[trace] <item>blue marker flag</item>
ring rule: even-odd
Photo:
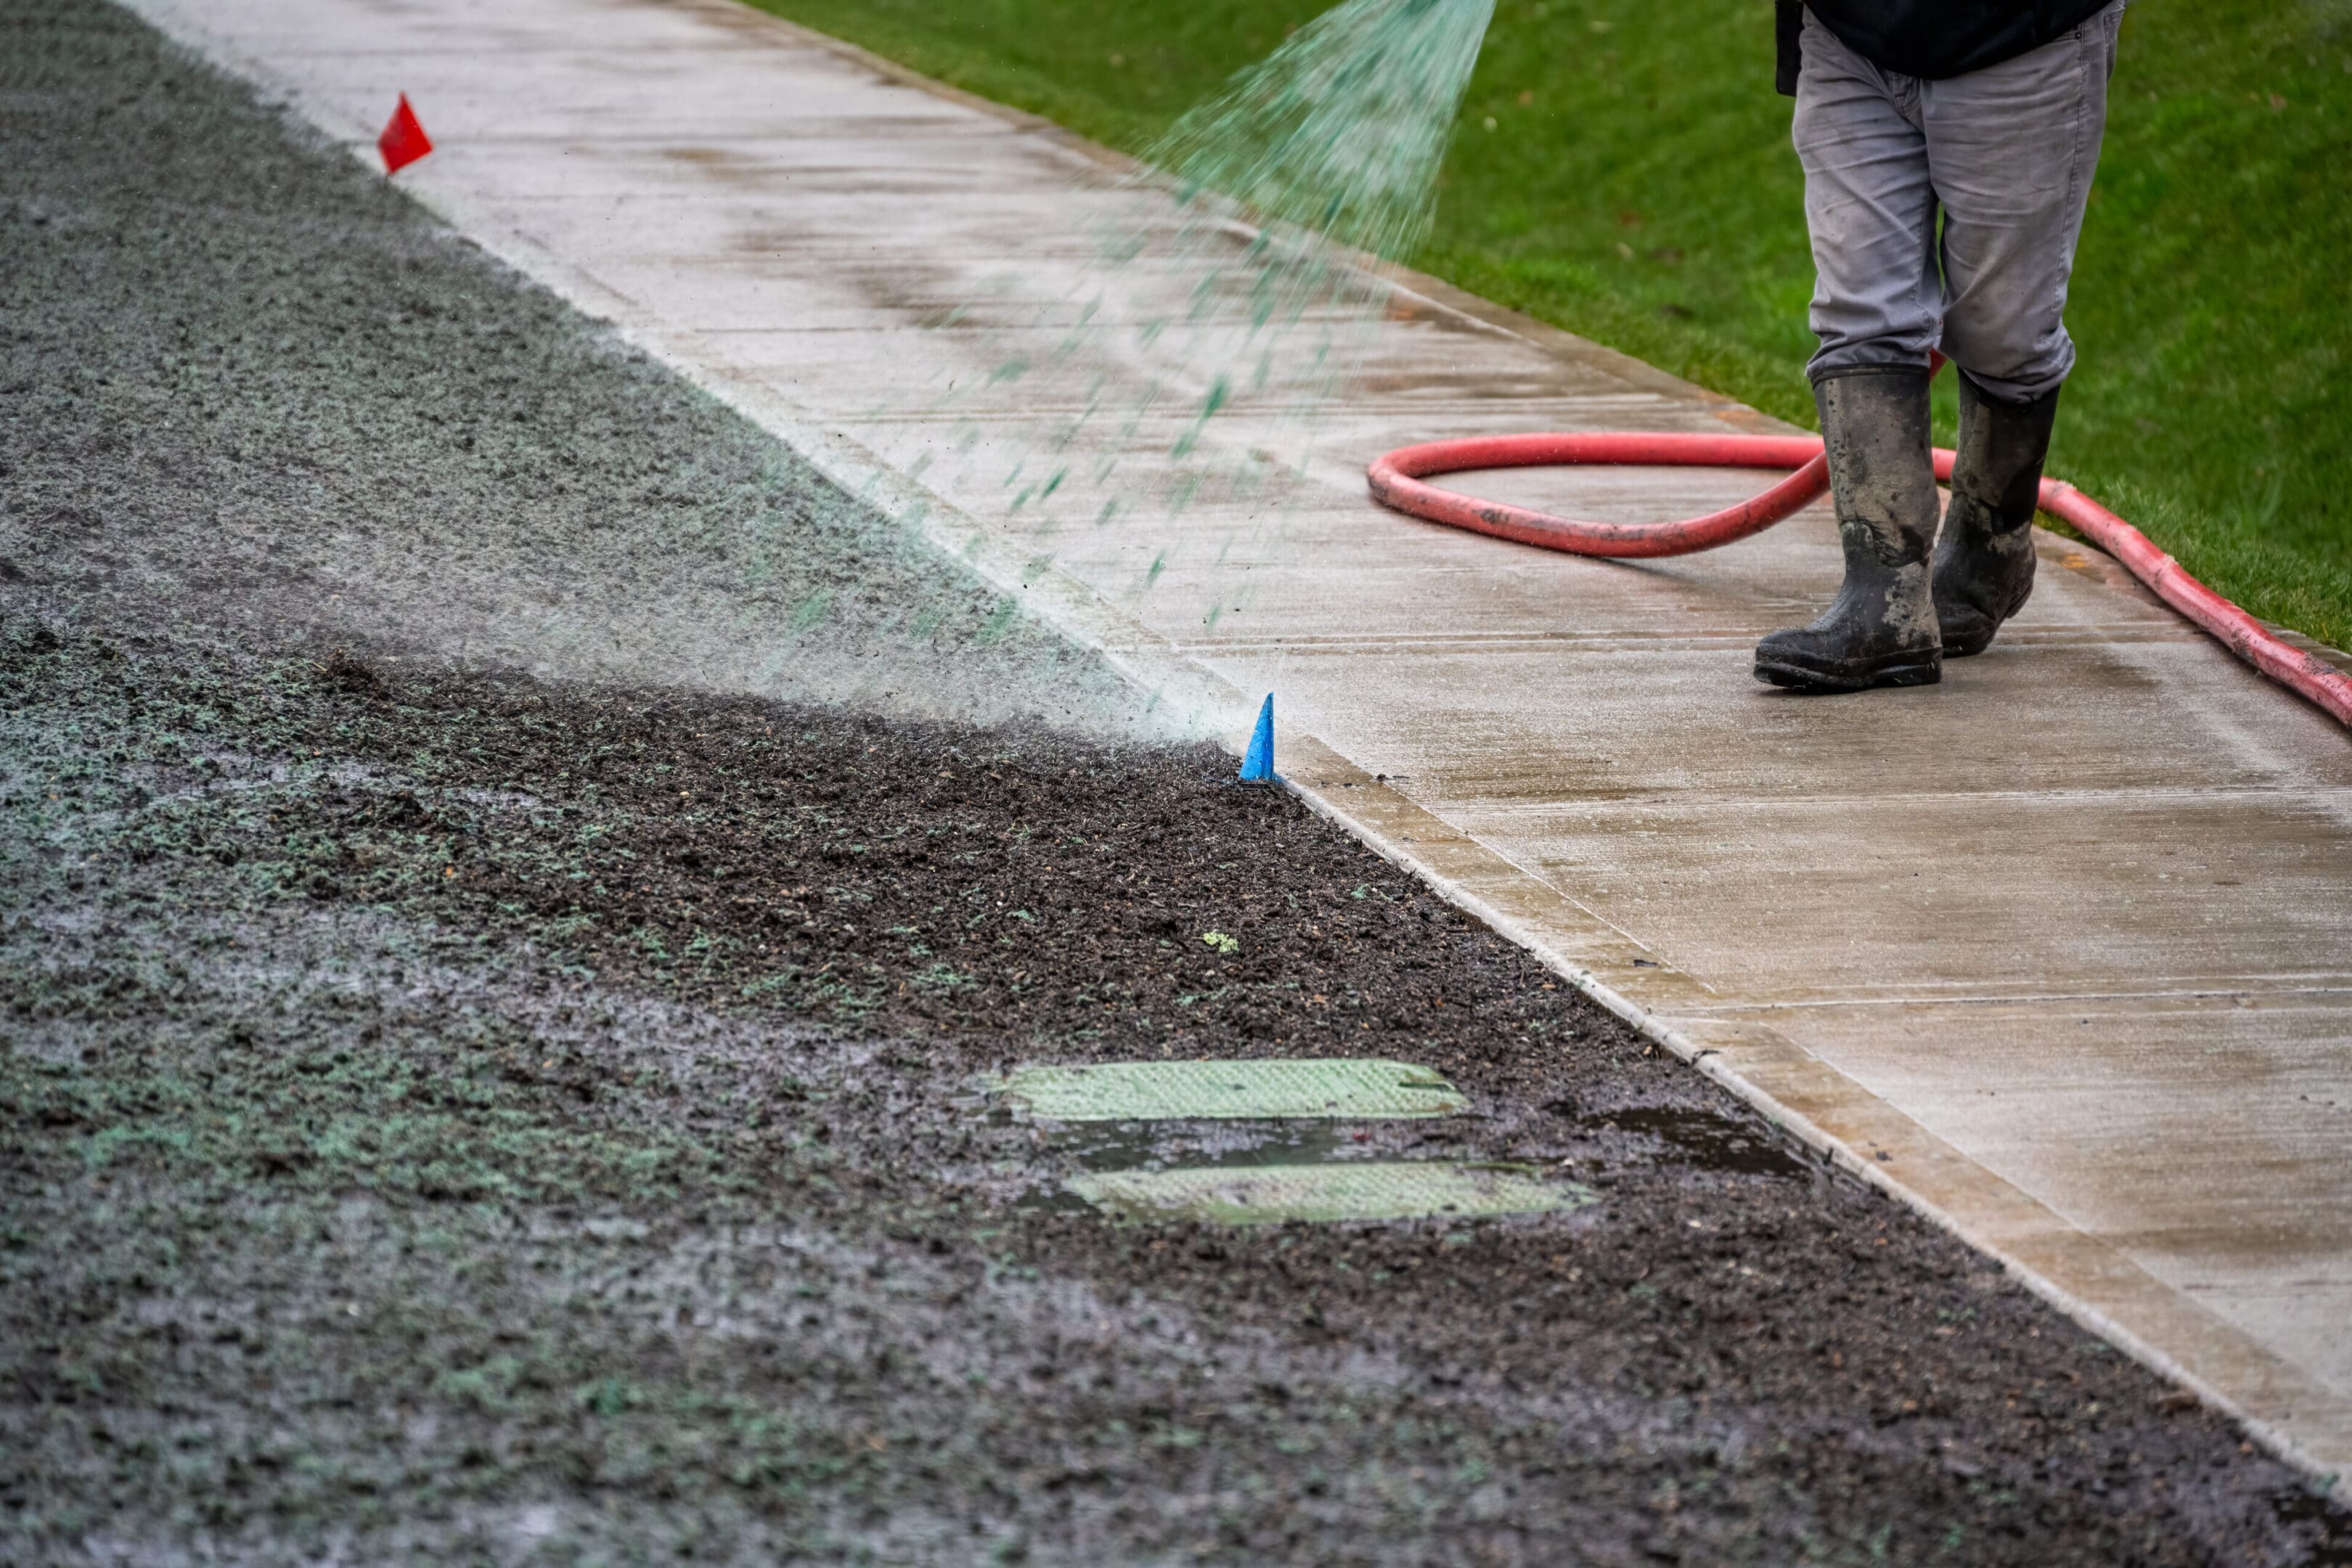
[[[1273,728],[1274,697],[1269,693],[1265,700],[1238,775],[1242,781],[1272,781],[1275,777]]]

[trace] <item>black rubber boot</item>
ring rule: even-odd
[[[1959,422],[1950,500],[1933,563],[1933,595],[1947,658],[1966,657],[1983,652],[2001,625],[2025,604],[2032,589],[2036,562],[2031,529],[2059,395],[2056,389],[2027,404],[2007,404],[1993,400],[1962,374],[1959,379]]]
[[[1771,633],[1758,647],[1754,674],[1769,684],[1812,691],[1858,691],[1871,687],[1932,684],[1940,679],[1941,640],[1930,587],[1930,556],[1937,524],[1937,500],[1930,454],[1927,371],[1872,370],[1826,378],[1816,388],[1845,562],[1844,587],[1830,609],[1808,627]]]

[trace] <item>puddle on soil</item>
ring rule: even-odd
[[[1529,1166],[1384,1162],[1091,1173],[1070,1179],[1067,1189],[1115,1219],[1135,1222],[1186,1221],[1236,1226],[1297,1221],[1328,1223],[1437,1217],[1475,1217],[1569,1210],[1594,1202],[1595,1194],[1573,1184],[1544,1180]]]
[[[1749,1123],[1705,1110],[1667,1106],[1631,1108],[1587,1117],[1589,1122],[1613,1124],[1618,1130],[1648,1135],[1665,1142],[1685,1163],[1702,1169],[1775,1176],[1808,1177],[1812,1172],[1774,1135]]]
[[[1468,1100],[1433,1069],[1393,1060],[1353,1059],[1227,1060],[1024,1067],[993,1086],[1005,1100],[1040,1118],[1066,1123],[1187,1119],[1311,1118],[1364,1120],[1444,1116],[1468,1109]]]

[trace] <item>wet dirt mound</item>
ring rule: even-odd
[[[2341,1524],[2231,1429],[1903,1210],[1820,1168],[1752,1115],[1280,793],[1240,787],[1214,752],[1096,746],[1051,733],[916,725],[672,691],[579,688],[372,658],[366,680],[303,652],[258,658],[133,633],[35,640],[16,619],[0,650],[9,852],[0,958],[15,1015],[7,1071],[8,1354],[16,1555],[52,1558],[79,1540],[164,1559],[209,1542],[247,1560],[300,1559],[330,1536],[420,1562],[464,1550],[808,1561],[1786,1562],[1814,1556],[1979,1563],[2298,1561]],[[1436,1117],[1306,1123],[1113,1122],[1088,1137],[993,1105],[984,1082],[1015,1063],[1370,1056],[1438,1068],[1468,1104]],[[1501,1165],[1591,1194],[1559,1212],[1368,1225],[1121,1226],[1061,1193],[1085,1172],[1265,1159]]]

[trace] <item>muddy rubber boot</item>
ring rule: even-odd
[[[2026,603],[2032,589],[2036,563],[2031,529],[2059,395],[2056,389],[2027,404],[2007,404],[1991,399],[1963,374],[1958,377],[1959,421],[1950,500],[1933,561],[1933,594],[1947,658],[1969,657],[1984,651],[2000,626]]]
[[[1756,649],[1755,676],[1769,684],[1817,692],[1857,691],[1878,686],[1924,685],[1939,681],[1942,642],[1930,588],[1930,557],[1937,519],[1937,500],[1930,455],[1927,372],[1875,370],[1826,378],[1816,388],[1845,562],[1843,588],[1829,610],[1808,627],[1772,633]]]

